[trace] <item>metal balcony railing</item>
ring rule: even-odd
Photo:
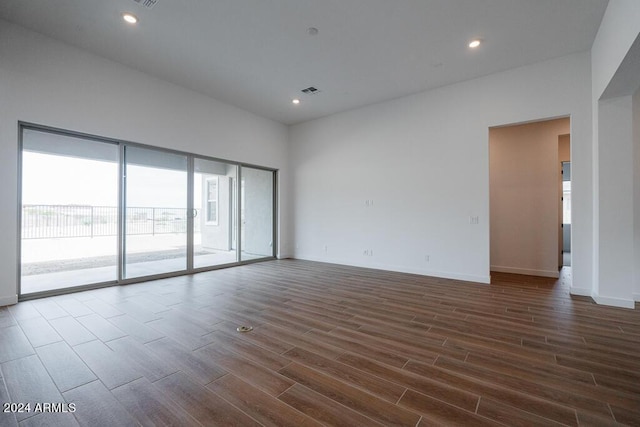
[[[59,205],[22,205],[22,239],[31,239],[113,236],[118,235],[118,208],[113,206]],[[187,208],[139,207],[127,207],[125,217],[125,228],[127,235],[149,235],[179,233],[185,233],[187,229]],[[199,234],[200,230],[199,210],[196,208],[196,218],[194,222],[194,232]]]

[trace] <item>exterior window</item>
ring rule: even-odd
[[[217,177],[206,178],[206,225],[218,225],[218,185],[219,181]]]
[[[563,181],[563,224],[571,224],[571,181]]]

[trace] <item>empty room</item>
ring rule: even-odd
[[[636,0],[355,0],[351,1],[165,0],[1,0],[0,15],[0,426],[225,426],[640,425],[640,3]]]

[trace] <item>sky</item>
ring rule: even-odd
[[[117,206],[118,174],[117,163],[24,151],[23,156],[22,204],[84,205],[101,206]],[[187,187],[187,172],[128,165],[128,176],[127,201],[130,207],[149,207],[186,208]],[[198,206],[201,193],[201,179],[195,179],[195,205]]]

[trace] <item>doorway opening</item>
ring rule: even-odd
[[[562,203],[563,209],[562,232],[563,243],[562,248],[562,254],[563,258],[562,262],[562,266],[571,267],[571,178],[570,174],[571,168],[571,162],[562,162],[563,178],[563,188]]]
[[[571,166],[571,158],[570,153],[571,149],[570,134],[558,136],[558,156],[560,163],[560,192],[559,196],[560,200],[560,232],[560,240],[559,244],[560,250],[559,264],[559,269],[566,267],[571,267]]]
[[[490,188],[490,263],[492,272],[497,272],[559,278],[563,264],[564,224],[564,192],[561,162],[570,163],[570,117],[565,117],[489,128]],[[570,205],[567,211],[570,225]],[[570,264],[570,251],[567,256]],[[570,203],[570,195],[566,201]]]

